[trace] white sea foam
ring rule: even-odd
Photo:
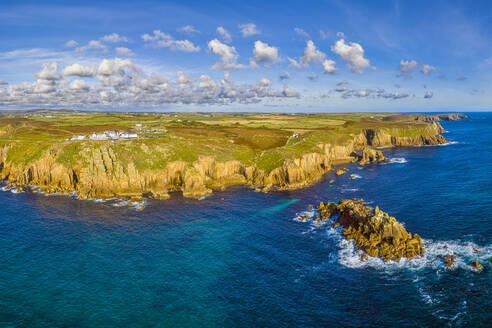
[[[309,218],[308,222],[311,228],[307,233],[323,226],[326,228],[327,237],[334,242],[339,248],[337,256],[339,264],[349,268],[370,268],[382,271],[392,272],[398,270],[405,270],[418,271],[424,269],[434,269],[437,273],[447,271],[460,269],[475,272],[480,271],[469,264],[471,260],[477,261],[485,266],[489,266],[489,261],[492,256],[492,244],[481,246],[470,241],[452,240],[446,241],[442,241],[427,239],[422,239],[424,250],[424,255],[409,259],[403,258],[398,262],[390,261],[385,263],[381,258],[370,257],[365,260],[361,260],[364,251],[357,251],[354,246],[353,242],[348,240],[341,235],[341,227],[333,228],[333,219],[329,219],[323,222],[316,223],[312,219],[317,215],[317,211],[313,210],[299,213],[295,220],[303,222],[302,217],[307,214]],[[454,265],[451,267],[446,267],[441,257],[448,255],[452,255],[456,256]],[[422,296],[430,301],[426,296]]]
[[[349,177],[352,179],[359,179],[362,177],[360,175],[356,174],[351,174]]]
[[[145,208],[146,202],[144,201],[139,202],[133,201],[124,200],[120,200],[112,204],[112,206],[117,207],[128,207],[132,208],[136,210],[142,210]]]
[[[390,163],[394,163],[403,164],[408,162],[408,160],[406,158],[402,157],[396,157],[394,158],[390,158]]]
[[[448,146],[452,145],[459,144],[461,143],[457,141],[451,141],[446,143],[440,144],[436,145],[438,146]]]
[[[361,189],[355,188],[345,188],[341,190],[343,191],[341,192],[356,192],[360,190]]]

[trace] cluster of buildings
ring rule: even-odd
[[[88,135],[80,134],[69,139],[70,141],[91,140],[123,140],[136,139],[140,138],[136,132],[132,131],[124,131],[126,132],[118,131],[106,131],[101,133],[95,133]],[[143,124],[136,124],[136,129],[141,133],[164,133],[168,131],[164,129],[148,129],[144,130]]]
[[[79,134],[79,135],[71,138],[70,141],[89,140],[110,140],[133,139],[137,139],[138,137],[137,133],[136,133],[132,131],[123,132],[117,131],[104,131],[106,132],[98,133],[94,133],[90,135],[87,136],[83,134]]]

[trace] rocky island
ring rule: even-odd
[[[234,184],[249,185],[259,191],[301,188],[317,182],[336,165],[358,161],[362,165],[386,160],[383,153],[374,147],[428,145],[441,144],[447,142],[441,134],[444,130],[436,120],[446,119],[446,114],[433,115],[409,114],[355,113],[349,114],[254,114],[197,113],[191,114],[163,113],[103,113],[68,111],[5,111],[0,117],[0,178],[11,188],[27,189],[34,185],[47,193],[74,193],[81,198],[105,198],[120,197],[138,200],[148,197],[167,198],[170,192],[181,191],[184,196],[199,198]],[[151,138],[139,132],[138,138],[117,138],[100,140],[88,138],[73,138],[80,135],[96,135],[112,130],[116,134],[136,128],[142,131],[152,131]],[[457,114],[449,114],[448,119],[455,119]]]
[[[386,261],[392,260],[398,263],[403,257],[412,258],[416,256],[422,256],[424,252],[421,237],[416,234],[413,235],[406,230],[402,224],[388,214],[380,210],[377,206],[373,209],[365,205],[363,199],[342,199],[337,204],[333,203],[320,203],[318,209],[321,217],[319,221],[325,221],[329,219],[333,216],[338,215],[333,223],[335,228],[341,227],[341,234],[349,240],[353,240],[355,248],[364,252],[363,259],[368,256],[375,257],[379,257]]]

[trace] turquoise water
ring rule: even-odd
[[[492,115],[475,113],[470,120],[442,123],[449,132],[444,137],[457,143],[444,146],[384,149],[384,153],[395,160],[391,164],[368,166],[361,170],[352,165],[347,167],[361,178],[337,177],[334,184],[327,183],[332,176],[309,188],[295,192],[256,193],[246,188],[231,188],[200,201],[175,196],[167,201],[148,201],[140,212],[130,207],[116,207],[109,203],[82,201],[65,196],[47,196],[35,193],[0,192],[0,327],[250,327],[254,326],[297,327],[325,326],[432,327],[488,327],[492,321],[492,262],[492,185],[490,175],[492,167]],[[351,246],[330,228],[296,221],[296,214],[307,210],[310,204],[348,197],[362,197],[405,222],[408,230],[424,237],[426,251],[424,258],[387,264],[375,259],[362,263]],[[452,253],[457,255],[457,266],[452,269],[445,269],[437,256]],[[467,265],[470,259],[478,259],[486,268],[477,273]]]

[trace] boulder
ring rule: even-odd
[[[483,265],[481,264],[477,261],[475,261],[471,260],[469,264],[471,264],[469,265],[479,270],[483,269]]]

